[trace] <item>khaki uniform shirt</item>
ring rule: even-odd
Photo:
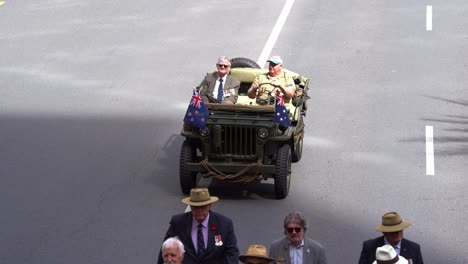
[[[276,89],[281,92],[281,90],[271,85],[271,83],[275,82],[280,85],[284,88],[291,88],[291,87],[295,89],[295,84],[293,79],[290,75],[283,71],[282,73],[275,77],[268,76],[268,73],[264,74],[257,75],[254,81],[259,87],[257,98],[257,103],[264,104],[268,103],[268,99],[270,98],[270,102],[273,102],[276,93]],[[291,98],[284,97],[285,103],[290,103]],[[271,94],[269,97],[269,92]]]

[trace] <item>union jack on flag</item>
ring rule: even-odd
[[[275,98],[275,111],[274,122],[283,125],[287,127],[291,125],[289,117],[289,113],[285,106],[284,101],[284,97],[277,91]]]
[[[198,91],[195,88],[194,90],[194,94],[192,96],[191,102],[190,104],[195,107],[200,108],[201,106],[202,99],[199,95]]]
[[[208,111],[204,103],[197,90],[193,88],[193,94],[187,110],[185,115],[184,122],[192,125],[198,128],[202,128],[206,126],[206,124],[208,117]]]

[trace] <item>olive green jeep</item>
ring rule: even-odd
[[[197,184],[197,175],[206,178],[211,177],[224,181],[248,183],[273,178],[275,195],[277,199],[283,199],[288,195],[291,177],[291,163],[299,161],[302,155],[304,132],[304,124],[303,119],[307,109],[306,105],[309,79],[296,73],[283,69],[292,75],[296,85],[296,95],[291,102],[284,104],[289,111],[291,126],[287,127],[274,122],[275,107],[273,103],[269,105],[258,105],[255,99],[250,99],[247,95],[247,91],[258,74],[267,73],[267,69],[261,69],[254,61],[244,58],[233,58],[231,62],[231,75],[235,76],[241,82],[237,104],[206,104],[209,114],[205,128],[199,129],[185,123],[180,134],[186,139],[181,146],[179,172],[181,189],[184,194],[188,194]]]

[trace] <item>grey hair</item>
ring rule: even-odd
[[[286,230],[289,223],[295,223],[299,225],[303,228],[304,232],[307,230],[307,223],[304,217],[301,212],[295,211],[290,213],[285,217],[284,221],[284,225],[285,233],[286,235]]]
[[[166,248],[177,246],[179,247],[180,252],[181,257],[185,252],[183,243],[177,238],[179,237],[170,237],[163,242],[162,246],[162,250],[164,250]]]
[[[227,61],[230,66],[231,64],[230,59],[226,56],[220,56],[218,59],[218,63],[222,61]]]

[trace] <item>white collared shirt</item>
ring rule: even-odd
[[[223,90],[225,90],[224,87],[225,87],[227,78],[227,73],[224,77],[220,78],[219,77],[218,75],[216,82],[215,81],[215,85],[213,91],[213,97],[216,98],[217,98],[218,94],[219,84],[219,79],[223,79]]]

